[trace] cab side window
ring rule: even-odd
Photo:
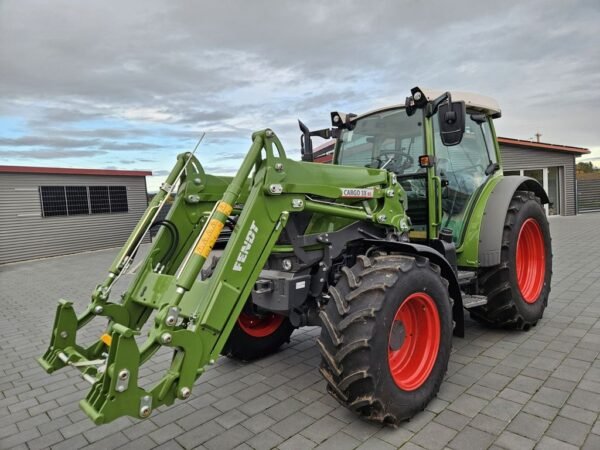
[[[479,123],[467,114],[464,136],[460,144],[450,147],[444,146],[441,140],[437,123],[437,116],[434,116],[432,121],[434,130],[434,145],[436,157],[436,175],[440,177],[445,185],[442,195],[442,209],[444,214],[442,226],[453,230],[454,241],[458,243],[464,224],[464,215],[466,207],[474,193],[487,180],[486,170],[491,163],[496,162],[495,150],[491,130],[487,121]]]

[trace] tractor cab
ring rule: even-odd
[[[436,239],[443,232],[459,247],[462,242],[470,210],[478,193],[486,182],[500,169],[492,119],[500,117],[501,111],[494,99],[478,95],[458,92],[448,93],[438,93],[415,88],[404,104],[377,109],[358,116],[332,113],[332,123],[338,129],[330,133],[337,136],[333,159],[334,164],[384,169],[395,173],[398,181],[406,193],[408,214],[412,224],[410,235],[412,241]],[[322,132],[313,132],[318,136],[325,137]]]

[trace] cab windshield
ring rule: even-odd
[[[425,153],[422,115],[418,113],[409,117],[403,108],[396,108],[374,113],[357,120],[354,130],[344,130],[341,135],[338,153],[338,164],[345,165],[385,169],[394,172],[400,176],[419,172],[418,157]]]

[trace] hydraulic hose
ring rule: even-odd
[[[170,244],[166,252],[160,262],[160,264],[164,266],[172,257],[178,246],[179,242],[179,233],[174,223],[170,221],[165,219],[166,220],[161,220],[154,223],[150,226],[150,229],[157,227],[163,226],[169,232],[170,236]]]

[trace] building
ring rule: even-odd
[[[600,212],[600,171],[596,171],[589,173],[578,173],[577,176],[578,209],[578,213],[593,212]]]
[[[0,203],[0,264],[119,246],[123,244],[147,207],[147,190],[145,177],[152,172],[140,171],[52,168],[11,166],[0,166],[0,189],[2,196]]]
[[[585,148],[498,137],[504,174],[509,175],[522,175],[531,177],[539,181],[549,195],[550,203],[546,208],[548,215],[572,215],[577,214],[577,201],[576,158],[582,155],[589,154],[589,150]],[[334,141],[329,141],[314,149],[315,161],[322,162],[331,162],[333,155]]]
[[[537,180],[542,184],[550,199],[550,205],[546,205],[548,215],[572,215],[577,214],[577,202],[576,157],[589,153],[589,149],[576,147],[500,137],[499,142],[503,167],[505,175],[521,175],[528,176]]]

